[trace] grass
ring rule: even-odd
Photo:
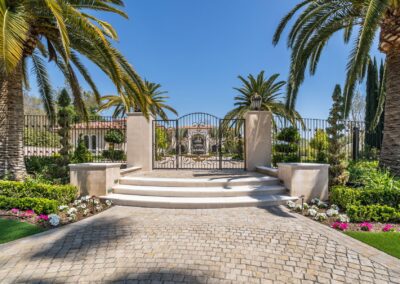
[[[392,232],[353,232],[349,231],[351,232],[346,232],[346,234],[352,237],[373,247],[395,257],[400,259],[400,233]]]
[[[24,237],[38,233],[43,231],[46,230],[42,228],[31,224],[22,222],[15,220],[0,219],[0,244],[8,242]]]

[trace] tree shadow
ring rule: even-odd
[[[60,237],[56,240],[44,245],[43,249],[32,256],[32,258],[48,258],[52,259],[63,258],[67,259],[70,258],[78,259],[80,258],[84,259],[90,249],[94,249],[111,242],[116,241],[121,238],[126,238],[134,234],[132,225],[133,219],[106,216],[103,217],[94,219],[88,222],[76,223],[69,226],[73,226],[68,230]]]
[[[270,206],[265,206],[257,207],[263,209],[274,215],[279,217],[290,218],[296,218],[295,216],[284,209],[283,209],[282,205],[274,205]]]

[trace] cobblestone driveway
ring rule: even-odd
[[[46,283],[83,282],[182,283],[193,283],[328,283],[400,283],[400,261],[377,251],[328,228],[299,216],[287,213],[285,209],[278,207],[264,209],[250,208],[206,210],[172,210],[114,207],[109,210],[93,218],[59,229],[0,246],[0,278],[2,282]]]

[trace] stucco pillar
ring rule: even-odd
[[[152,171],[152,148],[153,138],[152,140],[153,132],[152,128],[154,119],[151,115],[148,119],[140,112],[133,113],[129,113],[127,116],[127,162],[128,166],[140,167],[145,171]]]
[[[271,166],[272,158],[272,115],[270,112],[262,111],[248,111],[245,116],[246,146],[246,169],[249,171],[255,171],[257,166]]]

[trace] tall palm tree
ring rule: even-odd
[[[301,120],[301,117],[297,111],[293,110],[288,110],[285,105],[281,100],[282,96],[281,89],[285,86],[286,82],[284,81],[277,81],[279,74],[275,74],[268,78],[264,76],[265,72],[262,71],[255,77],[251,74],[245,78],[241,76],[237,76],[242,83],[242,87],[234,89],[240,93],[239,95],[234,98],[235,102],[234,104],[235,108],[228,112],[225,117],[226,121],[234,119],[243,119],[246,112],[252,110],[252,100],[256,93],[261,97],[261,110],[269,111],[281,118],[287,119],[293,123],[297,120]]]
[[[301,0],[282,20],[276,31],[273,40],[274,44],[278,43],[283,32],[291,19],[299,12],[298,16],[289,32],[288,45],[292,52],[290,74],[288,85],[287,108],[294,108],[299,87],[304,79],[305,72],[308,65],[311,74],[315,73],[321,55],[329,39],[339,31],[343,31],[345,44],[352,40],[352,33],[355,28],[358,32],[355,38],[354,47],[350,55],[347,70],[347,77],[344,90],[345,105],[344,114],[348,116],[355,87],[358,81],[362,80],[366,71],[369,59],[369,54],[376,36],[380,34],[379,48],[386,56],[387,65],[386,96],[384,125],[384,134],[380,160],[382,166],[390,167],[394,174],[400,175],[400,113],[399,109],[400,101],[400,0]]]
[[[29,82],[27,66],[30,63],[37,80],[40,94],[44,102],[45,109],[51,118],[54,113],[54,108],[51,85],[46,67],[45,60],[54,63],[65,77],[72,91],[76,107],[84,115],[86,114],[77,77],[77,71],[92,89],[99,101],[100,95],[95,83],[86,68],[81,61],[81,56],[86,57],[101,69],[112,81],[120,93],[130,92],[139,102],[143,102],[138,89],[139,77],[122,55],[111,45],[111,41],[117,39],[117,33],[110,24],[89,13],[101,11],[113,13],[126,17],[128,16],[120,9],[123,5],[123,0],[0,0],[0,155],[0,176],[7,174],[16,179],[21,179],[25,173],[23,154],[23,129],[24,125],[23,106],[23,88],[28,88]]]
[[[120,117],[125,115],[130,112],[140,111],[144,108],[149,113],[164,120],[168,120],[168,114],[164,111],[168,110],[177,116],[177,111],[172,107],[166,104],[166,100],[170,97],[164,95],[168,92],[160,90],[161,86],[160,84],[153,83],[145,80],[140,88],[142,96],[144,99],[144,103],[141,105],[138,104],[136,97],[131,95],[131,93],[128,93],[120,95],[115,95],[105,96],[101,99],[104,103],[100,106],[99,111],[105,110],[110,108],[114,108],[113,117]]]

